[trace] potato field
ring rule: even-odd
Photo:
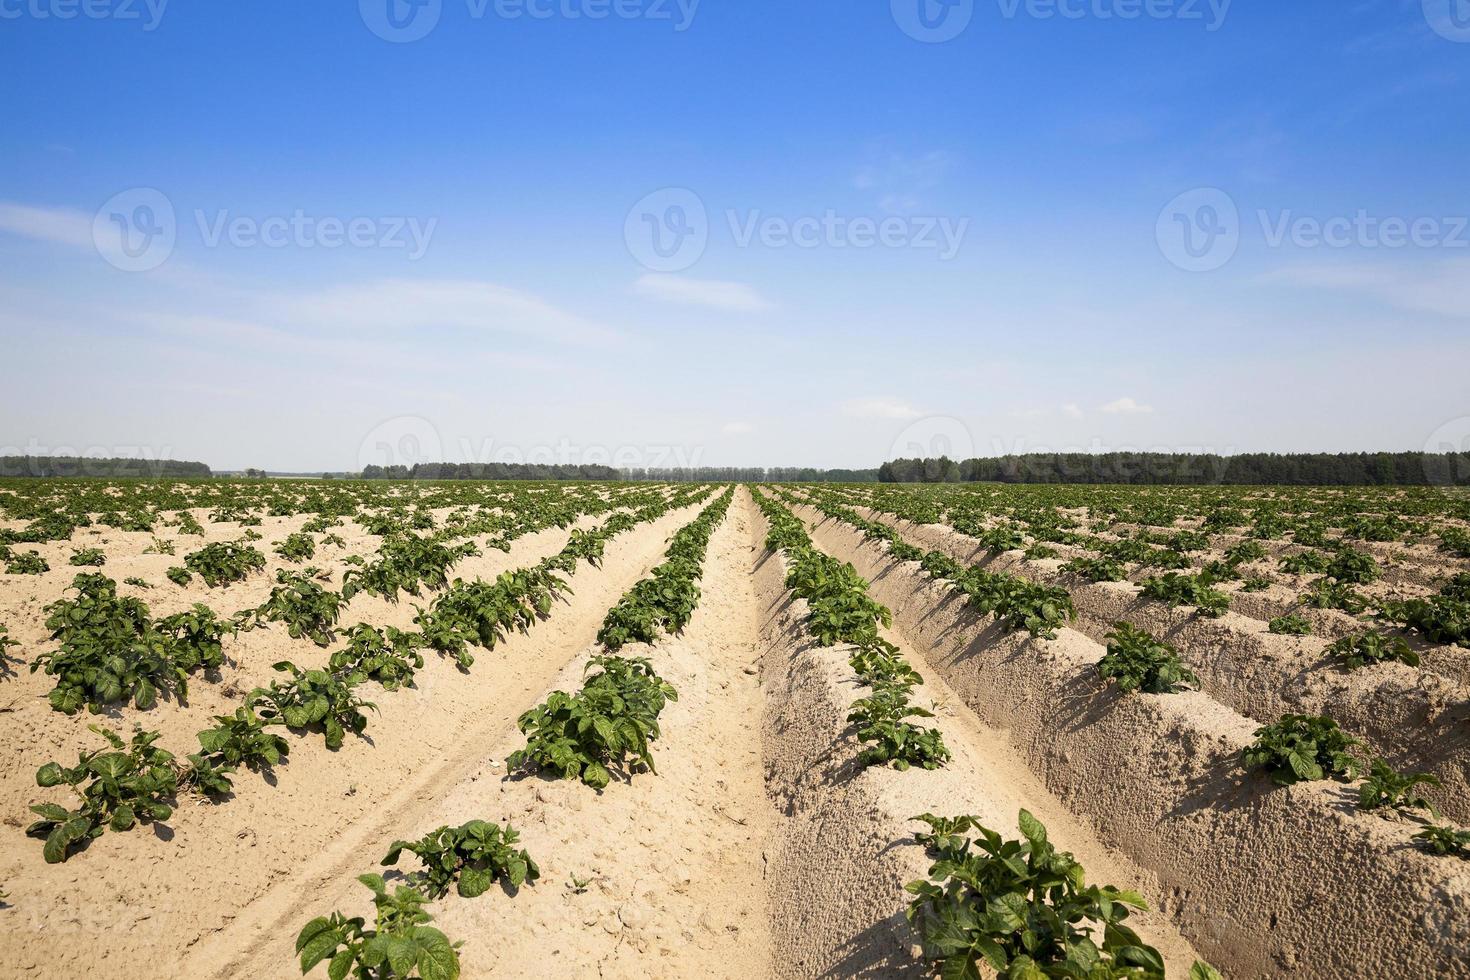
[[[831,484],[458,483],[226,480],[0,480],[0,941],[8,977],[576,977],[1315,978],[1470,978],[1470,499],[1432,489]]]

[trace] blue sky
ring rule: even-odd
[[[191,4],[151,0],[0,0],[0,328],[13,366],[0,393],[0,447],[161,453],[233,468],[340,469],[395,458],[558,458],[635,463],[874,465],[900,448],[948,446],[981,454],[1046,449],[1207,448],[1215,451],[1409,449],[1470,435],[1470,206],[1463,177],[1470,140],[1470,1],[1271,2],[1213,0],[895,0],[862,4],[839,0],[473,0]]]

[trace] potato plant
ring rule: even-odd
[[[335,639],[335,627],[345,600],[341,595],[323,588],[315,579],[322,574],[319,569],[309,568],[299,572],[282,569],[277,572],[277,582],[266,601],[256,609],[244,612],[237,619],[242,629],[250,629],[267,622],[279,622],[286,625],[292,639],[308,638],[319,647],[328,647]]]
[[[1141,593],[1144,597],[1167,602],[1171,607],[1184,606],[1195,607],[1198,615],[1209,618],[1216,618],[1228,611],[1230,604],[1229,595],[1213,588],[1214,580],[1206,575],[1191,576],[1169,571],[1163,576],[1146,579],[1141,585]]]
[[[540,878],[540,869],[525,849],[515,849],[520,836],[513,828],[475,819],[458,827],[441,826],[416,842],[395,840],[381,863],[385,866],[396,865],[404,851],[414,854],[422,862],[423,870],[410,875],[410,882],[432,898],[443,898],[453,886],[462,898],[475,898],[485,893],[497,880],[504,880],[513,888]]]
[[[1303,636],[1310,635],[1313,631],[1311,622],[1303,617],[1295,615],[1284,615],[1271,619],[1268,624],[1268,632],[1278,635],[1297,636]]]
[[[49,571],[50,567],[44,558],[37,552],[22,552],[13,555],[6,563],[6,573],[13,575],[39,575]]]
[[[74,550],[68,560],[69,565],[80,567],[100,567],[106,564],[106,555],[101,549],[93,547]]]
[[[864,767],[890,765],[902,772],[913,766],[930,770],[939,768],[950,759],[950,753],[937,729],[925,729],[906,720],[910,718],[933,718],[933,713],[910,703],[910,685],[904,682],[876,681],[872,694],[853,703],[846,721],[856,726],[858,739],[867,746],[858,759]]]
[[[1261,770],[1278,786],[1331,778],[1355,778],[1361,771],[1364,763],[1351,752],[1362,744],[1345,733],[1329,718],[1286,713],[1278,722],[1257,729],[1254,743],[1243,751],[1243,762],[1247,768]]]
[[[289,680],[272,682],[270,688],[257,688],[246,697],[246,708],[259,709],[261,717],[267,721],[279,720],[291,729],[303,729],[320,725],[323,731],[327,748],[334,751],[341,748],[348,731],[360,736],[369,723],[363,709],[377,709],[374,704],[362,700],[355,691],[356,681],[320,670],[304,670],[289,662],[279,662],[273,668],[289,675]]]
[[[127,831],[140,822],[168,820],[173,811],[168,802],[177,790],[177,773],[172,754],[154,745],[159,736],[156,732],[135,731],[130,743],[100,726],[89,726],[90,730],[106,739],[110,750],[79,753],[77,766],[66,768],[52,761],[37,770],[36,781],[39,787],[71,786],[82,802],[74,811],[57,804],[35,804],[30,809],[41,818],[26,828],[27,835],[45,839],[43,852],[46,863],[63,863],[75,847],[108,831]]]
[[[215,542],[185,557],[184,566],[188,571],[198,575],[212,588],[222,587],[245,579],[250,573],[263,570],[267,564],[263,554],[252,546],[238,542]]]
[[[1431,803],[1416,791],[1419,785],[1442,786],[1441,781],[1436,776],[1426,773],[1398,773],[1384,760],[1380,758],[1372,761],[1369,774],[1359,788],[1358,807],[1363,810],[1375,810],[1388,808],[1399,811],[1422,809],[1432,814],[1437,812]]]
[[[358,880],[374,892],[375,924],[369,929],[362,917],[349,918],[339,913],[311,920],[297,936],[296,947],[303,976],[325,961],[331,980],[342,980],[350,975],[361,980],[419,977],[423,980],[457,980],[460,974],[459,943],[453,943],[439,930],[426,924],[434,919],[424,908],[429,898],[416,889],[402,885],[390,894],[381,875],[361,875]]]
[[[600,656],[590,659],[587,670],[594,671],[576,695],[554,691],[544,703],[522,714],[517,726],[527,737],[526,747],[513,753],[506,762],[509,770],[549,771],[565,779],[578,779],[598,791],[609,785],[613,771],[622,771],[630,778],[639,765],[655,773],[650,745],[659,735],[658,717],[667,702],[679,698],[675,689],[656,674],[649,659]]]
[[[299,563],[314,558],[316,551],[315,541],[308,533],[298,532],[289,535],[274,547],[274,553],[288,562]]]
[[[1107,653],[1096,666],[1104,682],[1112,684],[1122,693],[1171,694],[1189,687],[1199,688],[1199,678],[1182,663],[1175,648],[1127,622],[1118,622],[1107,636]]]
[[[376,681],[390,692],[402,686],[412,684],[415,672],[423,667],[424,658],[418,651],[423,639],[418,634],[401,631],[393,627],[378,628],[364,623],[352,628],[348,633],[346,647],[331,654],[329,668],[333,674],[345,676],[358,683],[369,680]]]
[[[1398,662],[1413,667],[1419,666],[1420,658],[1403,638],[1388,636],[1378,631],[1368,631],[1340,638],[1329,647],[1329,653],[1334,656],[1345,670],[1356,670],[1366,666],[1388,662]]]
[[[935,859],[928,878],[910,882],[905,889],[913,896],[906,913],[921,937],[924,952],[945,979],[976,980],[991,973],[1010,978],[1084,977],[1094,980],[1164,980],[1165,966],[1160,952],[1143,942],[1127,923],[1133,909],[1148,908],[1141,895],[1107,886],[1086,886],[1082,867],[1070,853],[1056,851],[1040,821],[1023,809],[1018,817],[1022,839],[1008,841],[973,817],[941,818],[928,814],[915,818],[930,826],[930,833],[918,836]]]

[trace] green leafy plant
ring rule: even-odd
[[[413,883],[421,888],[432,898],[444,897],[453,885],[461,897],[474,898],[483,894],[498,880],[506,880],[512,888],[540,878],[540,869],[526,850],[515,848],[520,836],[512,827],[476,820],[457,827],[442,826],[417,842],[395,841],[381,863],[385,866],[397,865],[402,851],[408,851],[419,858],[424,868],[413,876]]]
[[[475,662],[467,647],[474,644],[491,650],[513,630],[526,632],[537,619],[549,613],[555,597],[568,590],[567,583],[545,568],[532,568],[503,573],[492,583],[458,581],[435,601],[428,611],[420,610],[416,619],[428,647],[454,656],[462,669],[467,669]]]
[[[1331,557],[1323,552],[1309,550],[1283,557],[1279,563],[1280,570],[1289,574],[1300,575],[1325,572],[1331,563]]]
[[[320,670],[303,670],[288,661],[274,664],[274,669],[289,674],[290,680],[272,682],[270,688],[257,688],[246,698],[246,707],[259,708],[261,716],[267,720],[279,719],[290,729],[302,729],[318,725],[322,726],[327,747],[333,751],[341,748],[347,731],[360,735],[366,730],[368,720],[362,709],[377,709],[374,704],[364,701],[356,694],[354,681]]]
[[[1125,580],[1127,576],[1126,569],[1122,563],[1114,559],[1102,557],[1072,559],[1061,566],[1060,571],[1067,574],[1071,574],[1092,582],[1115,582]]]
[[[210,588],[225,586],[243,580],[252,572],[263,570],[267,564],[263,554],[252,546],[235,542],[216,542],[186,556],[183,566],[189,571],[200,576]]]
[[[7,574],[18,575],[39,575],[49,571],[50,567],[44,558],[37,552],[21,552],[12,556],[8,561],[6,567]]]
[[[1419,785],[1442,786],[1441,781],[1436,776],[1426,773],[1398,773],[1384,760],[1380,758],[1372,761],[1369,774],[1359,788],[1358,807],[1363,810],[1375,810],[1387,807],[1396,810],[1424,809],[1433,814],[1438,814],[1431,803],[1415,790]]]
[[[902,683],[880,682],[875,685],[874,693],[853,703],[846,721],[856,726],[858,739],[868,746],[859,757],[863,766],[890,765],[902,772],[914,766],[929,770],[937,769],[950,759],[950,753],[937,729],[926,729],[909,722],[908,718],[932,718],[934,713],[909,703],[909,685]]]
[[[1086,886],[1083,868],[1071,854],[1055,850],[1041,822],[1022,809],[1019,820],[1022,840],[1006,840],[973,817],[939,818],[927,813],[917,818],[933,831],[921,837],[936,859],[927,878],[909,883],[905,888],[913,897],[906,914],[921,936],[925,952],[947,980],[980,980],[983,967],[1005,978],[1086,978],[1090,980],[1164,980],[1164,963],[1158,951],[1144,943],[1126,922],[1132,910],[1148,908],[1141,895],[1109,886]]]
[[[1452,856],[1470,860],[1470,831],[1457,830],[1451,827],[1429,824],[1424,830],[1414,835],[1414,839],[1424,851],[1439,856]]]
[[[328,668],[335,674],[350,676],[359,682],[369,680],[378,682],[387,690],[396,690],[401,686],[412,683],[416,670],[423,668],[424,658],[418,651],[421,639],[417,634],[390,627],[381,630],[368,624],[360,624],[347,633],[347,646],[331,655]]]
[[[244,629],[263,622],[281,622],[287,626],[289,635],[294,639],[307,638],[324,648],[335,640],[334,629],[345,601],[341,595],[323,588],[314,578],[321,573],[317,569],[310,568],[299,572],[280,569],[277,573],[277,584],[263,604],[243,617],[241,622]]]
[[[308,533],[299,532],[290,534],[273,549],[276,554],[285,560],[296,563],[311,559],[315,556],[316,546],[312,537]]]
[[[1245,592],[1260,592],[1268,590],[1272,584],[1271,580],[1263,576],[1254,576],[1245,579],[1240,589]]]
[[[1150,694],[1176,693],[1188,686],[1199,687],[1199,678],[1182,663],[1175,648],[1127,622],[1118,622],[1107,636],[1107,653],[1096,666],[1104,681],[1113,683],[1124,695],[1137,691]]]
[[[566,779],[579,779],[598,791],[609,785],[612,769],[621,769],[630,775],[638,764],[655,773],[650,745],[659,736],[658,716],[668,701],[677,700],[677,691],[655,673],[648,659],[599,656],[590,659],[587,670],[595,670],[576,695],[553,691],[545,703],[524,713],[517,722],[521,732],[527,735],[527,746],[513,753],[506,762],[511,771],[531,769],[556,773]]]
[[[1384,602],[1378,611],[1381,618],[1398,623],[1421,634],[1431,642],[1470,647],[1470,602],[1443,595],[1434,595],[1429,597]]]
[[[64,598],[44,608],[48,615],[46,625],[60,645],[55,652],[42,653],[32,662],[31,671],[43,670],[57,682],[48,699],[54,709],[72,715],[85,706],[95,714],[107,705],[129,699],[142,711],[155,706],[160,690],[177,689],[180,697],[187,696],[187,670],[176,662],[171,639],[154,628],[147,606],[138,599],[118,596],[116,582],[99,573],[78,573],[73,582],[76,598]]]
[[[178,566],[173,566],[168,569],[165,574],[169,580],[182,587],[186,587],[193,581],[193,575],[185,568]]]
[[[107,830],[126,831],[141,822],[168,820],[173,810],[167,802],[177,790],[177,774],[173,755],[154,745],[160,734],[136,730],[130,742],[97,725],[88,728],[108,741],[111,750],[80,753],[76,767],[64,768],[54,761],[40,767],[35,778],[39,787],[48,788],[66,784],[81,797],[81,805],[73,811],[57,804],[34,805],[30,809],[42,818],[28,826],[25,833],[45,840],[44,857],[47,863],[63,863],[77,844],[100,836]]]
[[[326,960],[330,980],[342,980],[350,974],[360,980],[419,977],[423,980],[457,980],[460,974],[459,943],[453,943],[439,930],[426,924],[434,919],[424,908],[429,898],[414,888],[401,885],[390,895],[380,874],[361,875],[358,880],[374,892],[375,925],[370,930],[362,917],[347,918],[340,913],[314,919],[300,931],[295,945],[303,976]]]
[[[1268,624],[1268,631],[1273,634],[1295,636],[1301,636],[1310,635],[1313,631],[1311,622],[1303,617],[1295,615],[1284,615],[1271,619]]]
[[[1162,576],[1146,579],[1142,584],[1141,594],[1145,597],[1167,602],[1171,607],[1183,605],[1195,607],[1200,616],[1215,618],[1220,616],[1230,608],[1229,596],[1213,588],[1214,581],[1207,575],[1191,576],[1170,572]]]
[[[166,556],[173,556],[176,552],[175,545],[173,541],[166,539],[154,537],[152,541],[148,547],[144,549],[144,554],[156,554]]]
[[[1243,751],[1243,761],[1247,768],[1261,769],[1278,785],[1337,777],[1355,777],[1363,768],[1362,762],[1350,752],[1360,745],[1359,741],[1346,735],[1331,718],[1286,713],[1277,723],[1256,730],[1254,743]]]
[[[1324,579],[1315,582],[1311,590],[1300,597],[1300,601],[1308,607],[1322,609],[1336,609],[1352,615],[1357,615],[1365,610],[1368,604],[1367,599],[1348,584],[1340,582],[1332,582]]]
[[[80,567],[100,567],[106,564],[106,554],[99,548],[91,548],[75,549],[68,560],[70,565]]]
[[[1420,658],[1403,638],[1391,637],[1376,631],[1369,631],[1338,639],[1329,648],[1329,652],[1336,657],[1346,670],[1355,670],[1369,665],[1394,661],[1416,668],[1420,663]]]
[[[1325,570],[1327,577],[1338,582],[1362,585],[1372,583],[1381,577],[1381,570],[1375,560],[1368,554],[1344,547],[1338,551]]]
[[[202,754],[218,765],[231,769],[243,767],[255,769],[277,766],[289,755],[289,742],[268,730],[272,722],[258,716],[251,707],[241,706],[231,715],[214,716],[215,726],[198,733]]]

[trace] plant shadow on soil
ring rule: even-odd
[[[841,980],[853,977],[922,977],[928,973],[923,962],[913,958],[906,947],[896,938],[911,931],[904,914],[900,911],[870,926],[844,941],[839,948],[841,958],[818,976],[825,980]]]

